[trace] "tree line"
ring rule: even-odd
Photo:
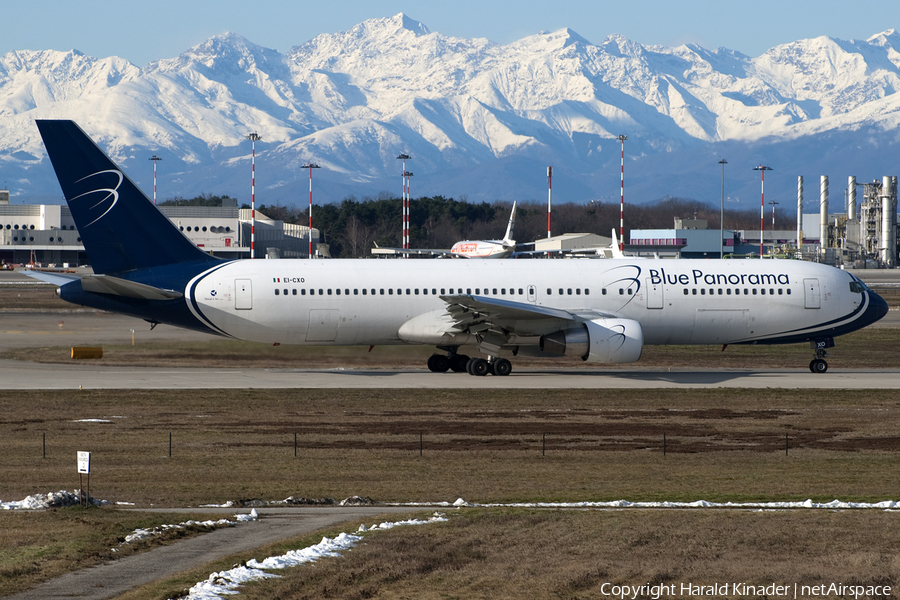
[[[351,196],[336,204],[313,205],[313,226],[320,231],[321,241],[329,244],[332,257],[369,257],[374,244],[384,247],[399,247],[401,243],[402,207],[401,199],[386,195],[359,200]],[[449,249],[456,241],[468,239],[500,239],[505,233],[512,206],[510,202],[476,203],[439,196],[410,199],[410,247],[415,248]],[[672,229],[675,218],[706,220],[711,229],[719,229],[720,207],[698,201],[678,198],[665,198],[652,204],[624,205],[624,227],[626,242],[632,229]],[[552,205],[552,233],[593,233],[609,237],[612,230],[619,232],[620,206],[619,202],[594,202],[582,204],[560,202]],[[547,204],[533,201],[518,204],[514,237],[520,244],[547,236]],[[256,208],[269,218],[295,224],[308,225],[308,207],[260,204]],[[760,214],[757,209],[725,209],[724,228],[758,230]],[[197,201],[178,199],[179,205],[221,206],[222,197],[233,203],[233,198],[203,195]],[[776,210],[776,229],[794,229],[794,219]],[[771,211],[765,214],[765,229],[771,229]]]

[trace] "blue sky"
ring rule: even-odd
[[[777,44],[824,35],[845,40],[864,39],[891,28],[900,29],[900,3],[896,0],[738,0],[558,0],[554,3],[531,0],[456,0],[452,2],[371,0],[347,0],[337,3],[316,3],[291,0],[153,0],[141,3],[119,0],[35,0],[31,2],[1,1],[0,14],[3,30],[0,54],[13,50],[77,49],[94,57],[120,56],[141,67],[155,59],[170,58],[218,33],[233,31],[257,44],[284,52],[320,33],[343,31],[366,19],[388,17],[403,12],[435,32],[465,38],[484,37],[501,44],[543,31],[552,31],[568,27],[596,44],[610,34],[619,33],[638,43],[672,46],[692,42],[712,50],[722,46],[755,57]]]

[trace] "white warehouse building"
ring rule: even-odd
[[[45,266],[77,266],[90,264],[68,206],[62,205],[9,205],[9,191],[0,190],[0,262],[8,264],[37,264]],[[225,258],[250,258],[251,210],[231,207],[160,206],[159,210],[166,216],[197,246],[213,255]],[[255,217],[255,255],[259,258],[306,258],[311,243],[315,256],[319,247],[319,233],[317,229],[270,219],[257,210]]]

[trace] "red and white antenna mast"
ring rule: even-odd
[[[408,250],[409,207],[407,191],[408,189],[408,177],[411,173],[408,174],[405,167],[405,161],[412,158],[408,155],[403,153],[396,157],[402,161],[401,181],[402,185],[402,196],[401,200],[402,206],[402,214],[401,247]]]
[[[312,169],[321,168],[316,163],[308,163],[301,166],[301,168],[309,169],[309,220],[308,237],[309,241],[308,248],[308,258],[312,258],[313,255],[312,250],[312,180]]]
[[[772,170],[770,167],[761,165],[753,168],[753,169],[761,172],[761,200],[760,223],[760,245],[759,250],[760,254],[760,258],[763,258],[763,236],[764,214],[764,175],[765,171]]]
[[[621,142],[621,172],[620,195],[620,236],[619,234],[620,251],[623,251],[624,245],[624,143],[628,137],[624,135],[620,135],[616,138]]]
[[[251,140],[252,151],[251,160],[251,255],[251,259],[255,259],[255,142],[262,139],[256,132],[252,132],[247,137],[247,139]]]
[[[153,161],[153,202],[155,206],[157,203],[157,162],[163,159],[154,154],[149,160]]]
[[[552,166],[547,166],[548,190],[548,215],[547,234],[548,240],[551,236],[551,204],[552,182]]]

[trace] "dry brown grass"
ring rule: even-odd
[[[242,587],[242,597],[252,599],[363,598],[468,598],[500,599],[599,598],[603,583],[636,585],[675,584],[677,592],[663,597],[687,597],[680,590],[680,584],[745,583],[756,585],[816,585],[826,582],[872,585],[896,585],[900,579],[899,543],[895,534],[896,515],[885,513],[858,512],[640,511],[599,511],[469,510],[449,515],[450,522],[374,533],[340,559],[326,560],[280,573],[284,578]]]
[[[75,569],[95,565],[141,552],[158,545],[172,543],[186,537],[209,531],[208,527],[196,525],[187,526],[183,529],[171,529],[152,538],[123,544],[124,538],[138,528],[149,529],[165,524],[181,523],[192,519],[197,521],[216,520],[222,517],[194,513],[161,515],[133,513],[110,510],[74,508],[39,511],[0,511],[0,597],[26,589],[33,584],[67,573]]]
[[[7,499],[76,486],[75,450],[93,451],[92,493],[99,498],[161,506],[190,506],[233,499],[343,498],[357,493],[381,501],[454,501],[458,496],[474,502],[628,500],[879,500],[900,498],[900,485],[894,475],[900,448],[900,391],[846,391],[831,397],[801,390],[624,390],[609,394],[580,390],[492,392],[425,390],[279,390],[105,391],[0,391],[0,497]],[[633,583],[738,579],[752,583],[782,578],[803,582],[833,574],[850,579],[897,581],[894,512],[537,511],[514,509],[458,511],[449,524],[376,533],[343,558],[293,570],[285,583],[264,584],[255,597],[594,598],[602,581]],[[34,581],[78,564],[93,536],[117,536],[133,525],[115,511],[56,511],[43,525],[31,514],[0,514],[0,547],[16,549],[0,558],[12,581]],[[47,527],[59,528],[70,539],[64,548],[45,543]],[[183,585],[170,582],[128,596],[147,599]],[[96,516],[111,520],[91,531]],[[42,434],[47,434],[47,458],[42,458]],[[108,419],[108,423],[76,422],[88,418]],[[169,433],[173,434],[173,455],[168,457]],[[784,455],[784,433],[792,446]],[[267,554],[229,558],[233,562]]]

